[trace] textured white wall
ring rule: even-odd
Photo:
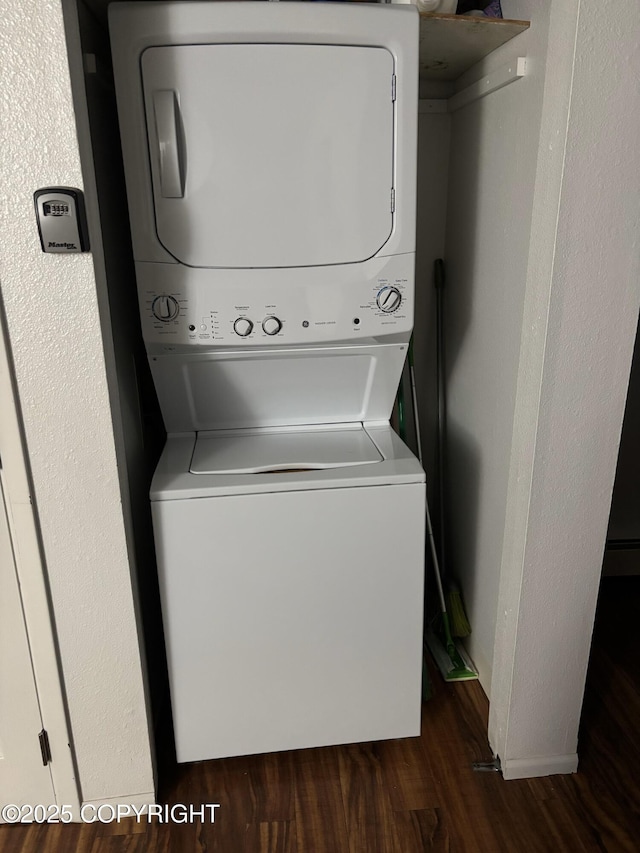
[[[554,0],[543,128],[537,181],[511,464],[490,726],[491,745],[501,756],[506,778],[575,769],[578,729],[614,474],[639,307],[640,151],[636,140],[640,105],[640,24],[635,3],[628,0],[604,7],[596,0]],[[573,5],[579,12],[577,29],[567,18]],[[575,67],[569,67],[575,43]]]
[[[33,211],[32,191],[46,185],[82,186],[60,0],[0,0],[2,72],[1,81],[3,143],[1,147],[2,209],[0,243],[0,275],[50,585],[83,800],[154,795],[148,727],[113,435],[91,254],[60,256],[41,253]]]
[[[540,129],[550,2],[511,1],[504,11],[511,17],[532,20],[531,29],[497,50],[458,81],[460,89],[517,56],[527,56],[528,76],[453,113],[446,245],[447,279],[445,294],[447,325],[448,427],[449,567],[453,576],[460,580],[473,632],[467,643],[486,692],[490,695],[511,447],[519,358],[523,307],[526,289],[533,196]]]

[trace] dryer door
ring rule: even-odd
[[[384,48],[285,44],[221,44],[147,48],[142,57],[142,71],[157,234],[164,247],[180,262],[194,267],[292,267],[358,262],[375,255],[389,238],[393,225],[392,207],[394,115],[392,88],[394,65],[392,54]]]

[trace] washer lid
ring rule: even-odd
[[[387,48],[309,44],[197,44],[146,48],[141,63],[156,226],[159,241],[178,261],[193,267],[297,267],[360,262],[374,256],[389,239],[393,226],[394,134],[394,58]]]
[[[340,428],[325,427],[294,430],[290,428],[225,431],[198,434],[189,471],[194,474],[248,474],[330,469],[382,462],[383,458],[376,446],[361,425],[346,428],[342,424]]]

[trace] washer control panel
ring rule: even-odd
[[[226,271],[177,268],[171,265],[138,263],[137,268],[139,299],[144,338],[147,343],[195,346],[261,346],[275,344],[313,344],[411,332],[413,320],[413,255],[368,261],[374,275],[363,277],[358,265],[336,268],[314,268],[299,270]]]

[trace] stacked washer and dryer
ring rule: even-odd
[[[131,2],[110,6],[110,29],[142,330],[168,437],[150,489],[178,761],[418,735],[420,730],[423,610],[425,477],[420,464],[388,424],[413,323],[418,55],[418,15],[414,7],[340,3],[192,2]]]

